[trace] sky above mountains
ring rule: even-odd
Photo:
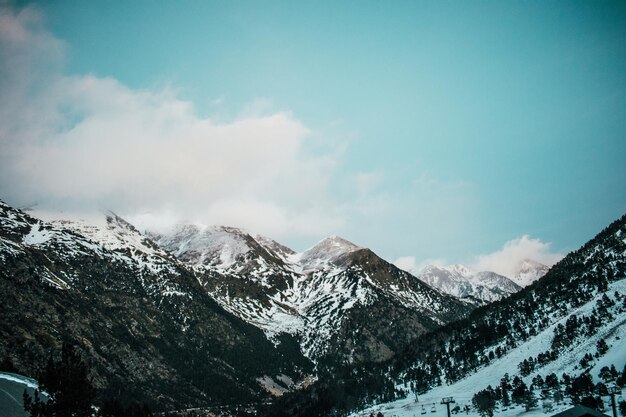
[[[302,250],[329,234],[339,234],[390,259],[413,258],[416,264],[432,259],[476,264],[524,256],[544,262],[579,246],[626,210],[626,4],[622,2],[245,2],[227,1],[151,2],[58,2],[0,3],[0,197],[12,205],[81,212],[105,208],[141,222],[164,226],[180,219],[242,227]]]

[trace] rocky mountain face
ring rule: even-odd
[[[487,271],[475,272],[462,265],[440,266],[428,265],[414,274],[417,278],[431,286],[475,305],[481,305],[502,299],[520,290],[522,287],[506,277],[495,273]]]
[[[250,235],[240,229],[220,227],[204,227],[182,224],[167,234],[152,234],[154,241],[171,255],[175,256],[194,270],[205,289],[222,307],[263,330],[271,339],[285,332],[298,339],[306,355],[318,362],[344,362],[381,361],[391,357],[418,334],[464,316],[473,306],[434,289],[383,260],[369,250],[336,236],[325,239],[303,253],[298,253],[266,237]]]
[[[132,400],[150,399],[167,408],[256,401],[269,395],[264,387],[275,382],[284,389],[302,379],[312,371],[312,363],[300,354],[298,344],[287,334],[270,342],[261,330],[226,311],[211,298],[187,266],[139,233],[133,226],[111,213],[104,217],[101,225],[95,226],[73,221],[52,223],[37,219],[0,202],[0,318],[0,357],[8,357],[24,374],[36,376],[39,367],[44,365],[51,352],[58,351],[63,340],[74,343],[89,361],[95,385],[107,393]]]

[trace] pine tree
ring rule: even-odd
[[[67,343],[63,343],[60,362],[56,362],[50,357],[46,366],[39,376],[39,390],[35,391],[33,399],[25,390],[24,395],[24,409],[29,412],[31,417],[63,417],[67,416],[78,417],[90,417],[93,413],[92,406],[95,396],[95,390],[88,376],[88,368],[74,347]],[[47,401],[43,401],[39,394],[40,390],[46,392],[48,396]]]
[[[511,404],[510,398],[507,390],[502,390],[502,406],[508,408]]]
[[[528,390],[527,387],[524,382],[520,382],[513,390],[511,397],[512,400],[515,404],[520,405],[524,404],[524,402],[525,396]]]
[[[523,398],[523,403],[526,411],[528,411],[534,408],[538,405],[538,400],[533,390],[528,390],[524,393]]]
[[[490,386],[487,389],[480,391],[473,396],[472,401],[473,404],[481,416],[486,417],[492,417],[496,405],[495,396]]]
[[[602,367],[598,375],[602,380],[606,383],[612,382],[615,378],[611,371],[611,369],[607,366],[603,366],[605,367]]]
[[[588,373],[583,373],[571,381],[571,385],[569,386],[568,393],[571,398],[573,403],[576,404],[581,402],[582,398],[592,395],[594,391],[595,386],[591,377]]]

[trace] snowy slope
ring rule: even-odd
[[[136,271],[137,276],[149,294],[172,295],[183,295],[174,278],[178,276],[183,265],[175,258],[149,240],[130,224],[112,212],[101,213],[88,219],[76,218],[60,213],[41,212],[33,211],[28,214],[13,209],[0,202],[2,228],[29,229],[22,239],[22,244],[27,247],[54,250],[62,249],[61,256],[68,261],[86,255],[93,255],[111,262],[119,262]],[[64,276],[60,273],[56,274],[49,269],[42,271],[42,278],[57,288],[69,288],[77,276]],[[0,245],[11,246],[16,250],[14,241],[3,239]],[[148,274],[158,279],[147,279]],[[4,256],[0,249],[0,257]]]
[[[466,405],[475,393],[490,386],[495,388],[506,372],[511,378],[520,377],[528,387],[536,376],[545,377],[553,372],[559,379],[564,372],[573,377],[587,373],[596,382],[600,382],[599,372],[602,367],[613,365],[621,372],[626,361],[626,214],[608,226],[581,248],[569,254],[550,269],[546,276],[503,301],[489,305],[467,319],[436,331],[419,340],[420,347],[395,364],[404,371],[390,375],[402,388],[411,381],[422,391],[419,398],[422,403],[437,403],[443,396],[452,396]],[[407,398],[373,408],[387,408],[386,415],[403,415],[422,414],[421,406],[416,406],[413,398]],[[497,415],[521,415],[526,413],[519,407],[500,411]],[[545,415],[545,411],[535,407],[527,415]],[[436,405],[438,415],[443,415],[443,407]],[[567,404],[557,404],[556,409],[564,409]]]
[[[590,301],[572,311],[566,316],[553,318],[550,326],[526,342],[509,351],[502,357],[493,361],[489,365],[479,368],[476,372],[453,384],[438,386],[419,396],[417,404],[413,395],[401,400],[374,406],[353,415],[367,415],[381,411],[385,416],[412,417],[420,414],[424,404],[429,416],[446,416],[445,406],[439,404],[442,398],[452,396],[461,407],[465,404],[471,405],[471,398],[478,391],[490,385],[496,387],[506,372],[513,378],[516,374],[529,386],[536,375],[546,376],[551,373],[576,375],[583,372],[580,362],[586,354],[595,352],[598,340],[603,339],[609,346],[608,352],[593,361],[588,369],[595,383],[602,382],[598,376],[601,367],[614,365],[621,370],[626,363],[626,308],[623,303],[626,292],[626,279],[622,279],[610,285],[607,293],[610,299],[615,300],[615,293],[619,294],[619,299],[612,311],[613,317],[605,322],[593,337],[580,337],[560,355],[558,359],[548,363],[526,377],[520,375],[518,364],[529,357],[534,357],[550,348],[555,329],[559,324],[564,325],[572,315],[582,316],[589,315],[604,295],[600,293]],[[546,415],[540,404],[536,409],[525,412],[523,407],[514,407],[508,410],[500,410],[496,415],[509,416],[533,416]],[[555,405],[553,413],[571,407],[567,399],[563,404]],[[469,416],[479,416],[476,411],[472,410]],[[435,413],[430,412],[433,402],[436,409]]]
[[[224,227],[208,227],[191,224],[181,224],[176,227],[171,235],[154,236],[156,243],[189,265],[195,267],[213,267],[221,269],[228,269],[240,258],[250,251],[245,234],[240,229]]]
[[[34,390],[38,388],[37,381],[14,373],[0,372],[0,415],[8,417],[28,417],[29,413],[25,412],[23,406],[23,394],[25,390],[32,396],[34,396]],[[39,393],[44,398],[48,397],[46,392]]]

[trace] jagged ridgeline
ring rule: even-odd
[[[22,375],[36,376],[52,352],[59,352],[63,341],[74,343],[89,363],[94,384],[103,395],[149,402],[165,408],[185,408],[209,404],[248,403],[270,396],[260,382],[266,377],[287,381],[299,381],[312,372],[312,363],[302,355],[296,342],[288,334],[270,342],[262,331],[224,310],[207,293],[192,272],[147,239],[142,238],[127,224],[124,229],[129,232],[121,238],[137,240],[130,246],[104,245],[60,226],[48,224],[0,202],[0,358],[9,357]],[[108,222],[124,222],[111,214]]]
[[[264,330],[270,339],[283,332],[293,335],[299,341],[304,353],[319,365],[385,361],[403,349],[418,335],[448,322],[464,317],[475,306],[427,285],[412,275],[383,260],[373,252],[337,236],[328,237],[302,253],[297,253],[266,237],[251,235],[239,228],[182,224],[167,232],[149,234],[155,242],[194,271],[207,291],[225,310]]]

